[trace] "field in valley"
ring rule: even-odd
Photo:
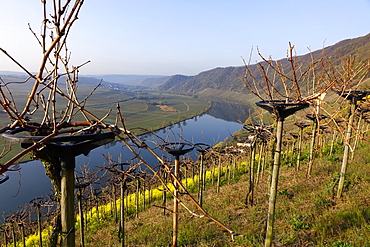
[[[211,103],[198,98],[187,96],[160,93],[141,91],[124,91],[105,88],[99,88],[86,100],[85,108],[99,118],[105,117],[104,122],[114,124],[116,120],[117,104],[119,103],[126,127],[139,134],[161,128],[190,118],[200,114],[209,109]],[[31,85],[25,84],[13,84],[11,87],[15,101],[18,107],[18,111],[21,111],[26,101]],[[78,91],[78,99],[81,103],[90,93],[93,87],[80,87]],[[4,162],[20,151],[19,144],[13,144],[11,150],[1,160]],[[0,128],[4,127],[11,122],[5,112],[0,112]],[[60,98],[56,107],[58,113],[62,113],[65,109],[66,100]],[[41,122],[43,115],[40,108],[35,115],[30,116],[32,121]],[[81,113],[77,112],[72,121],[85,120]],[[8,150],[6,145],[1,137],[1,146]]]

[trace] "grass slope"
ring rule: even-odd
[[[362,144],[348,168],[345,193],[341,199],[334,198],[332,193],[336,191],[335,183],[341,164],[342,148],[338,147],[335,154],[331,156],[322,155],[316,159],[311,177],[306,176],[307,163],[303,163],[302,168],[299,172],[287,162],[281,168],[276,216],[274,246],[370,246],[370,169],[368,165],[370,160],[370,146]],[[230,234],[225,231],[208,219],[200,219],[188,216],[184,210],[180,211],[179,246],[262,246],[265,233],[265,224],[267,209],[269,172],[266,171],[256,188],[255,203],[254,207],[246,207],[244,203],[248,185],[248,174],[239,173],[229,184],[225,176],[222,181],[223,185],[218,194],[215,186],[208,185],[204,199],[204,208],[214,217],[238,233],[244,234],[246,238],[236,237],[236,242],[231,242]],[[172,217],[170,213],[163,215],[163,209],[152,207],[140,213],[138,218],[131,217],[126,223],[126,234],[127,246],[167,246],[171,244],[172,224]],[[118,225],[113,223],[112,217],[95,225],[87,234],[87,246],[120,246],[117,236],[118,232]],[[151,204],[161,205],[159,201]],[[171,209],[172,202],[167,203]]]

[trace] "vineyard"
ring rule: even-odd
[[[333,136],[326,131],[320,134],[311,177],[307,177],[307,173],[311,138],[311,130],[308,126],[304,130],[301,158],[297,159],[298,138],[293,137],[286,140],[283,153],[281,179],[281,186],[278,191],[278,206],[276,244],[287,246],[307,245],[318,246],[366,246],[368,238],[370,212],[367,208],[369,175],[370,171],[365,165],[369,161],[367,142],[360,141],[352,159],[344,189],[343,198],[336,198],[339,177],[340,161],[343,155],[343,141],[338,134]],[[232,242],[229,234],[208,221],[203,219],[189,218],[185,210],[180,210],[180,234],[179,245],[196,245],[200,243],[206,246],[260,246],[264,231],[268,185],[271,173],[268,163],[270,154],[265,149],[262,140],[258,140],[254,153],[249,147],[215,147],[219,152],[213,151],[205,154],[202,174],[200,159],[195,162],[186,158],[181,165],[182,176],[188,178],[181,181],[188,192],[198,200],[202,199],[202,203],[208,212],[229,223],[235,231],[243,233],[246,237],[238,237]],[[107,186],[97,190],[93,183],[88,183],[81,193],[81,188],[76,189],[77,199],[82,198],[83,224],[78,213],[76,216],[77,241],[81,242],[84,236],[84,246],[118,246],[124,233],[127,246],[137,246],[146,243],[150,245],[165,245],[171,241],[171,207],[173,197],[159,184],[148,177],[128,182],[124,194],[124,230],[120,226],[120,212],[121,205],[119,180],[116,184],[107,181]],[[8,223],[2,227],[3,235],[8,237],[10,246],[14,234],[18,246],[23,246],[23,240],[27,246],[39,246],[40,234],[34,219],[27,217],[18,223],[17,218],[22,212],[18,212],[8,216]],[[45,201],[41,204],[42,220],[42,241],[46,247],[51,230],[50,222],[54,216],[48,209],[52,201]],[[255,155],[252,165],[255,178],[255,198],[253,205],[246,205],[250,177],[251,155]],[[29,205],[22,210],[30,215],[36,213],[36,208]],[[249,131],[242,131],[237,136],[239,141],[247,138]],[[173,192],[173,183],[167,183],[168,188]],[[166,173],[161,170],[161,176],[165,179]],[[364,121],[364,131],[369,127]],[[85,235],[81,235],[82,223]],[[361,235],[353,235],[357,231],[361,231]],[[198,232],[199,227],[204,228],[203,232]],[[301,129],[296,127],[297,133]],[[297,162],[301,164],[299,169]],[[75,211],[78,212],[77,204]]]
[[[90,61],[72,67],[67,42],[68,34],[78,17],[83,1],[49,2],[42,1],[44,19],[39,36],[30,28],[42,50],[43,55],[37,73],[31,73],[6,51],[0,48],[6,56],[29,76],[22,81],[0,81],[0,104],[9,121],[0,131],[6,141],[21,146],[11,158],[0,164],[0,184],[8,182],[8,172],[20,171],[17,163],[26,155],[41,161],[53,187],[52,192],[44,197],[37,197],[21,208],[3,214],[4,222],[1,226],[1,246],[146,246],[178,245],[187,246],[364,246],[369,245],[370,213],[368,206],[369,171],[367,166],[369,161],[368,134],[370,118],[369,62],[353,55],[337,60],[322,54],[312,53],[308,62],[296,57],[294,45],[289,44],[286,60],[275,61],[258,53],[262,61],[253,67],[245,60],[244,75],[237,75],[248,92],[249,101],[255,100],[254,112],[243,124],[243,129],[214,146],[207,143],[194,143],[173,132],[164,138],[152,133],[150,138],[140,138],[127,124],[122,100],[104,114],[88,105],[98,86],[83,98],[77,93],[79,70]],[[106,165],[101,165],[94,172],[86,163],[79,172],[76,168],[76,156],[90,152],[117,139],[135,157],[128,160],[105,153]],[[34,82],[27,97],[20,102],[15,100],[10,85],[21,85],[30,80]],[[189,103],[180,102],[181,110],[165,111],[166,116],[175,115],[179,122],[183,119],[176,114],[189,111]],[[138,105],[136,100],[131,102],[135,107],[154,108],[163,113],[156,105],[164,106],[166,102],[152,102]],[[13,145],[4,145],[0,158],[13,150]],[[151,163],[143,156],[144,151],[156,161]],[[196,159],[190,158],[189,152],[197,152]],[[61,110],[57,101],[62,101],[65,108]],[[143,133],[150,131],[142,126]],[[196,105],[204,105],[200,99]]]

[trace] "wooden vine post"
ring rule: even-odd
[[[243,126],[244,129],[251,134],[249,137],[250,140],[249,145],[250,149],[249,174],[249,189],[245,201],[245,206],[254,206],[254,195],[255,187],[258,183],[262,156],[261,155],[264,146],[264,142],[268,137],[270,133],[271,129],[270,127],[263,124],[257,125],[248,124]],[[260,149],[257,170],[255,166],[256,154],[256,145],[258,140],[262,140],[262,144]],[[256,169],[256,174],[254,173]]]
[[[0,232],[4,233],[3,234],[4,246],[7,247],[8,247],[8,242],[7,240],[8,236],[7,232],[8,233],[7,225],[4,225],[4,224],[0,226]]]
[[[198,191],[198,201],[200,206],[204,205],[203,204],[203,197],[204,179],[204,152],[201,150],[196,150],[200,152],[200,156],[199,173]]]
[[[41,247],[43,246],[42,241],[42,230],[41,213],[41,208],[45,203],[45,199],[41,197],[39,197],[34,199],[29,202],[30,206],[35,207],[36,207],[37,211],[37,220],[38,224],[39,242],[39,246]]]
[[[298,171],[300,168],[300,162],[302,150],[303,134],[304,127],[305,128],[309,126],[310,125],[303,123],[295,123],[295,124],[299,129],[299,135],[297,155],[296,170]]]
[[[35,149],[35,158],[45,157],[47,156],[53,163],[49,166],[45,166],[45,169],[52,169],[56,167],[60,167],[61,175],[54,174],[54,176],[49,176],[51,180],[52,184],[58,184],[60,180],[60,191],[56,188],[57,193],[60,197],[60,203],[62,235],[61,247],[75,247],[75,225],[74,202],[75,178],[74,179],[75,157],[81,154],[87,155],[91,150],[114,140],[115,133],[110,131],[97,134],[85,134],[74,136],[57,136],[44,143],[44,147],[37,151]],[[45,138],[42,136],[22,136],[14,135],[20,132],[27,131],[24,129],[16,129],[14,130],[9,130],[2,134],[3,137],[12,141],[16,141],[21,142],[21,147],[27,149],[39,140]],[[51,173],[50,171],[46,171],[47,175]]]
[[[62,170],[61,181],[61,197],[60,201],[61,213],[62,231],[65,236],[62,241],[62,246],[70,247],[75,245],[75,227],[74,225],[75,221],[75,217],[74,213],[74,194],[75,184],[74,177],[75,161],[75,157],[67,157],[61,157],[61,166]]]
[[[307,176],[311,176],[311,174],[315,157],[317,142],[317,134],[319,130],[319,121],[328,117],[324,115],[317,115],[318,109],[316,109],[316,113],[314,114],[306,114],[306,117],[313,122],[312,125],[312,137],[310,146],[309,163],[307,170]]]
[[[121,246],[124,247],[125,243],[125,204],[124,202],[125,198],[126,182],[123,176],[120,180],[120,228],[119,226],[120,230]]]
[[[178,184],[176,180],[174,183],[174,193],[173,216],[173,240],[172,245],[173,247],[177,246],[178,230],[178,203],[177,199],[178,195]],[[174,175],[175,177],[179,177],[179,168],[180,164],[179,155],[177,155],[175,156],[174,167]]]
[[[85,247],[85,224],[84,220],[83,201],[83,190],[91,184],[90,182],[86,182],[82,181],[83,182],[78,181],[78,177],[77,179],[77,183],[75,183],[75,188],[78,189],[77,197],[78,203],[79,216],[80,220],[79,219],[80,229],[80,235],[81,247]]]
[[[257,136],[255,135],[253,135],[253,139],[251,143],[250,142],[250,146],[251,154],[250,152],[249,171],[249,190],[246,197],[245,203],[248,207],[248,205],[253,206],[254,200],[254,191],[255,175],[254,170],[255,172],[255,162],[256,148]]]
[[[276,130],[276,144],[274,156],[274,160],[272,174],[270,189],[269,205],[268,210],[267,222],[265,243],[265,247],[269,247],[272,246],[273,235],[273,231],[275,216],[275,211],[276,199],[278,188],[278,183],[280,164],[281,151],[282,143],[283,129],[283,125],[285,118],[289,116],[302,109],[309,107],[309,103],[305,102],[300,102],[296,103],[279,100],[263,101],[256,102],[256,105],[262,108],[275,115],[277,123]]]
[[[11,217],[9,216],[4,219],[4,220],[8,227],[9,228],[10,228],[13,244],[14,247],[17,247],[17,245],[15,233],[15,226],[14,219]],[[5,243],[7,247],[7,242],[5,242]],[[5,238],[6,240],[6,237]]]
[[[196,143],[198,144],[194,144],[196,151],[198,151],[200,154],[200,158],[199,156],[200,161],[199,168],[199,175],[198,194],[198,202],[201,207],[202,207],[203,201],[203,191],[205,187],[206,177],[206,175],[204,169],[204,156],[206,152],[208,152],[211,147],[207,144],[203,143]]]
[[[186,143],[169,143],[166,145],[162,146],[162,149],[167,152],[174,157],[174,171],[173,173],[176,178],[179,178],[180,164],[180,156],[181,156],[193,150],[194,146]],[[172,246],[175,247],[177,246],[178,232],[178,199],[179,191],[178,193],[179,185],[179,184],[177,180],[173,182],[174,188],[173,197],[174,195],[173,212],[173,223]],[[189,146],[190,145],[190,147],[184,149],[185,146]]]
[[[136,170],[136,166],[133,166],[129,163],[119,163],[114,165],[110,168],[107,170],[112,173],[114,175],[112,179],[113,179],[113,187],[115,183],[115,179],[118,178],[120,187],[120,217],[118,234],[121,244],[122,247],[126,246],[125,245],[125,203],[125,194],[127,190],[127,182],[130,182],[131,180],[132,175],[128,175]],[[117,216],[116,212],[114,212],[116,220]],[[123,167],[127,166],[128,168],[126,169]],[[127,201],[128,199],[128,197],[126,197]],[[128,201],[126,205],[127,207],[128,203]]]
[[[21,158],[29,152],[34,159],[41,160],[57,194],[56,200],[60,203],[60,214],[54,219],[49,246],[57,246],[60,235],[62,240],[61,246],[75,247],[74,196],[75,183],[74,179],[75,157],[81,154],[88,154],[91,150],[114,140],[115,136],[121,133],[116,126],[105,124],[103,120],[110,114],[110,110],[104,118],[99,118],[85,108],[86,102],[100,84],[96,86],[88,96],[82,101],[78,99],[77,91],[78,75],[79,69],[90,61],[77,66],[70,66],[70,53],[67,47],[67,38],[74,23],[77,19],[83,4],[84,0],[52,1],[49,7],[46,1],[42,1],[43,11],[43,19],[40,37],[29,27],[41,47],[42,53],[42,59],[36,74],[31,73],[2,48],[0,50],[27,74],[28,78],[18,83],[25,83],[30,80],[34,80],[32,88],[21,111],[18,111],[11,92],[6,84],[1,83],[0,94],[5,104],[1,104],[1,107],[11,121],[6,127],[1,129],[0,133],[11,142],[20,142],[23,150],[4,163],[0,164],[0,183],[5,182],[8,178],[5,172]],[[59,98],[63,98],[63,102],[67,101],[64,111],[59,111]],[[85,121],[72,121],[79,112]],[[66,78],[62,88],[58,84],[61,78]],[[40,118],[34,113],[41,110]],[[29,132],[21,137],[20,132]]]
[[[356,110],[358,105],[357,106],[358,101],[362,101],[365,100],[366,96],[370,95],[370,91],[346,91],[342,92],[336,92],[346,99],[350,101],[350,113],[348,121],[348,123],[345,135],[344,146],[344,150],[342,163],[339,180],[337,194],[337,198],[341,198],[344,186],[346,170],[347,170],[349,156],[350,148],[350,138],[351,138],[354,119],[355,113]]]

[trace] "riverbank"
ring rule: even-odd
[[[170,126],[181,123],[182,122],[202,115],[208,112],[212,107],[212,102],[207,100],[207,107],[190,115],[186,115],[178,116],[176,120],[169,120],[165,121],[165,119],[162,123],[161,126],[150,127],[147,129],[140,127],[135,128],[135,127],[129,128],[133,130],[135,134],[139,136],[162,130],[169,127]],[[164,115],[160,118],[164,118],[168,117],[168,115]],[[141,122],[139,122],[134,123],[137,124]],[[128,126],[133,126],[129,124]],[[154,119],[150,120],[151,121]]]
[[[135,97],[125,99],[124,104],[121,105],[121,112],[125,120],[125,124],[128,129],[138,135],[146,134],[158,130],[165,128],[172,125],[194,117],[203,114],[210,109],[212,105],[210,101],[189,96],[159,93],[155,93],[141,92]],[[103,116],[113,108],[114,110],[117,100],[123,98],[118,95],[118,92],[113,91],[110,96],[110,98],[102,97],[100,98],[107,98],[106,102],[100,102],[95,98],[86,105],[86,108],[97,116]],[[3,154],[1,158],[1,162],[4,163],[23,150],[18,143],[6,143],[3,138],[0,138],[0,148],[2,148]],[[175,109],[175,111],[167,112],[156,106],[158,105],[166,105]],[[104,120],[108,123],[115,123],[116,116],[111,114]],[[21,162],[29,161],[30,157],[27,155],[18,161]],[[77,117],[74,121],[84,120]],[[1,125],[5,126],[7,124],[3,123]],[[103,95],[97,94],[98,97]],[[7,120],[2,119],[3,122]]]
[[[307,154],[302,161],[302,169],[298,170],[288,162],[295,158],[288,155],[283,157],[280,173],[280,183],[278,192],[277,211],[274,230],[274,245],[279,246],[368,246],[370,231],[370,211],[367,204],[369,200],[369,179],[370,169],[366,164],[369,159],[369,146],[364,143],[359,145],[349,170],[346,187],[342,198],[335,198],[336,183],[343,153],[340,148],[328,156],[327,150],[331,142],[327,142],[326,147],[318,152],[313,174],[308,179],[305,168],[308,164]],[[178,245],[185,246],[263,246],[268,198],[265,194],[269,187],[270,171],[267,165],[255,185],[254,205],[245,206],[245,200],[249,183],[248,162],[249,156],[237,156],[233,154],[217,155],[206,161],[205,184],[203,192],[203,207],[213,217],[243,236],[236,236],[232,242],[230,233],[205,217],[193,217],[201,214],[194,207],[188,207],[196,214],[190,217],[189,210],[180,207]],[[146,185],[142,182],[140,188],[134,184],[130,187],[130,192],[125,198],[125,241],[128,246],[137,246],[145,244],[149,246],[168,245],[172,239],[172,216],[171,211],[172,200],[170,196],[163,197],[163,189],[156,184]],[[119,237],[118,209],[120,205],[119,194],[114,199],[111,188],[104,193],[106,200],[101,199],[100,207],[93,204],[85,212],[85,246],[120,246]],[[190,178],[182,180],[182,183],[197,201],[200,182],[198,174],[191,174],[191,170],[198,173],[199,169],[182,169]],[[30,246],[37,246],[39,238],[35,235],[29,239]],[[80,230],[77,222],[77,241],[81,240]],[[183,197],[181,202],[190,205],[190,201]],[[163,206],[169,209],[165,215]],[[305,146],[310,145],[307,140]],[[47,231],[42,234],[46,237]],[[165,203],[162,198],[167,198]]]
[[[154,148],[156,144],[161,143],[161,138],[170,142],[182,140],[187,140],[196,143],[200,142],[214,145],[228,137],[237,130],[242,128],[241,124],[233,122],[229,122],[222,119],[216,118],[207,114],[192,118],[176,124],[156,132],[156,136],[141,136],[147,141],[146,143]],[[0,205],[0,212],[4,211],[15,210],[19,206],[21,206],[36,197],[45,196],[45,193],[49,193],[52,187],[49,179],[45,174],[45,170],[40,161],[31,161],[21,165],[22,169],[18,172],[7,172],[10,178],[5,183],[1,184],[1,194],[2,202]],[[113,160],[117,160],[120,156],[123,162],[129,162],[136,157],[126,148],[122,142],[118,141],[97,148],[90,152],[87,156],[81,155],[76,157],[77,171],[84,163],[88,166],[90,170],[95,170],[97,166],[105,166],[107,161],[102,154],[111,156]],[[158,162],[154,157],[143,150],[139,154],[150,164],[157,166]],[[158,151],[160,156],[162,156],[161,150],[157,148],[156,152]],[[196,155],[195,151],[188,155]]]

